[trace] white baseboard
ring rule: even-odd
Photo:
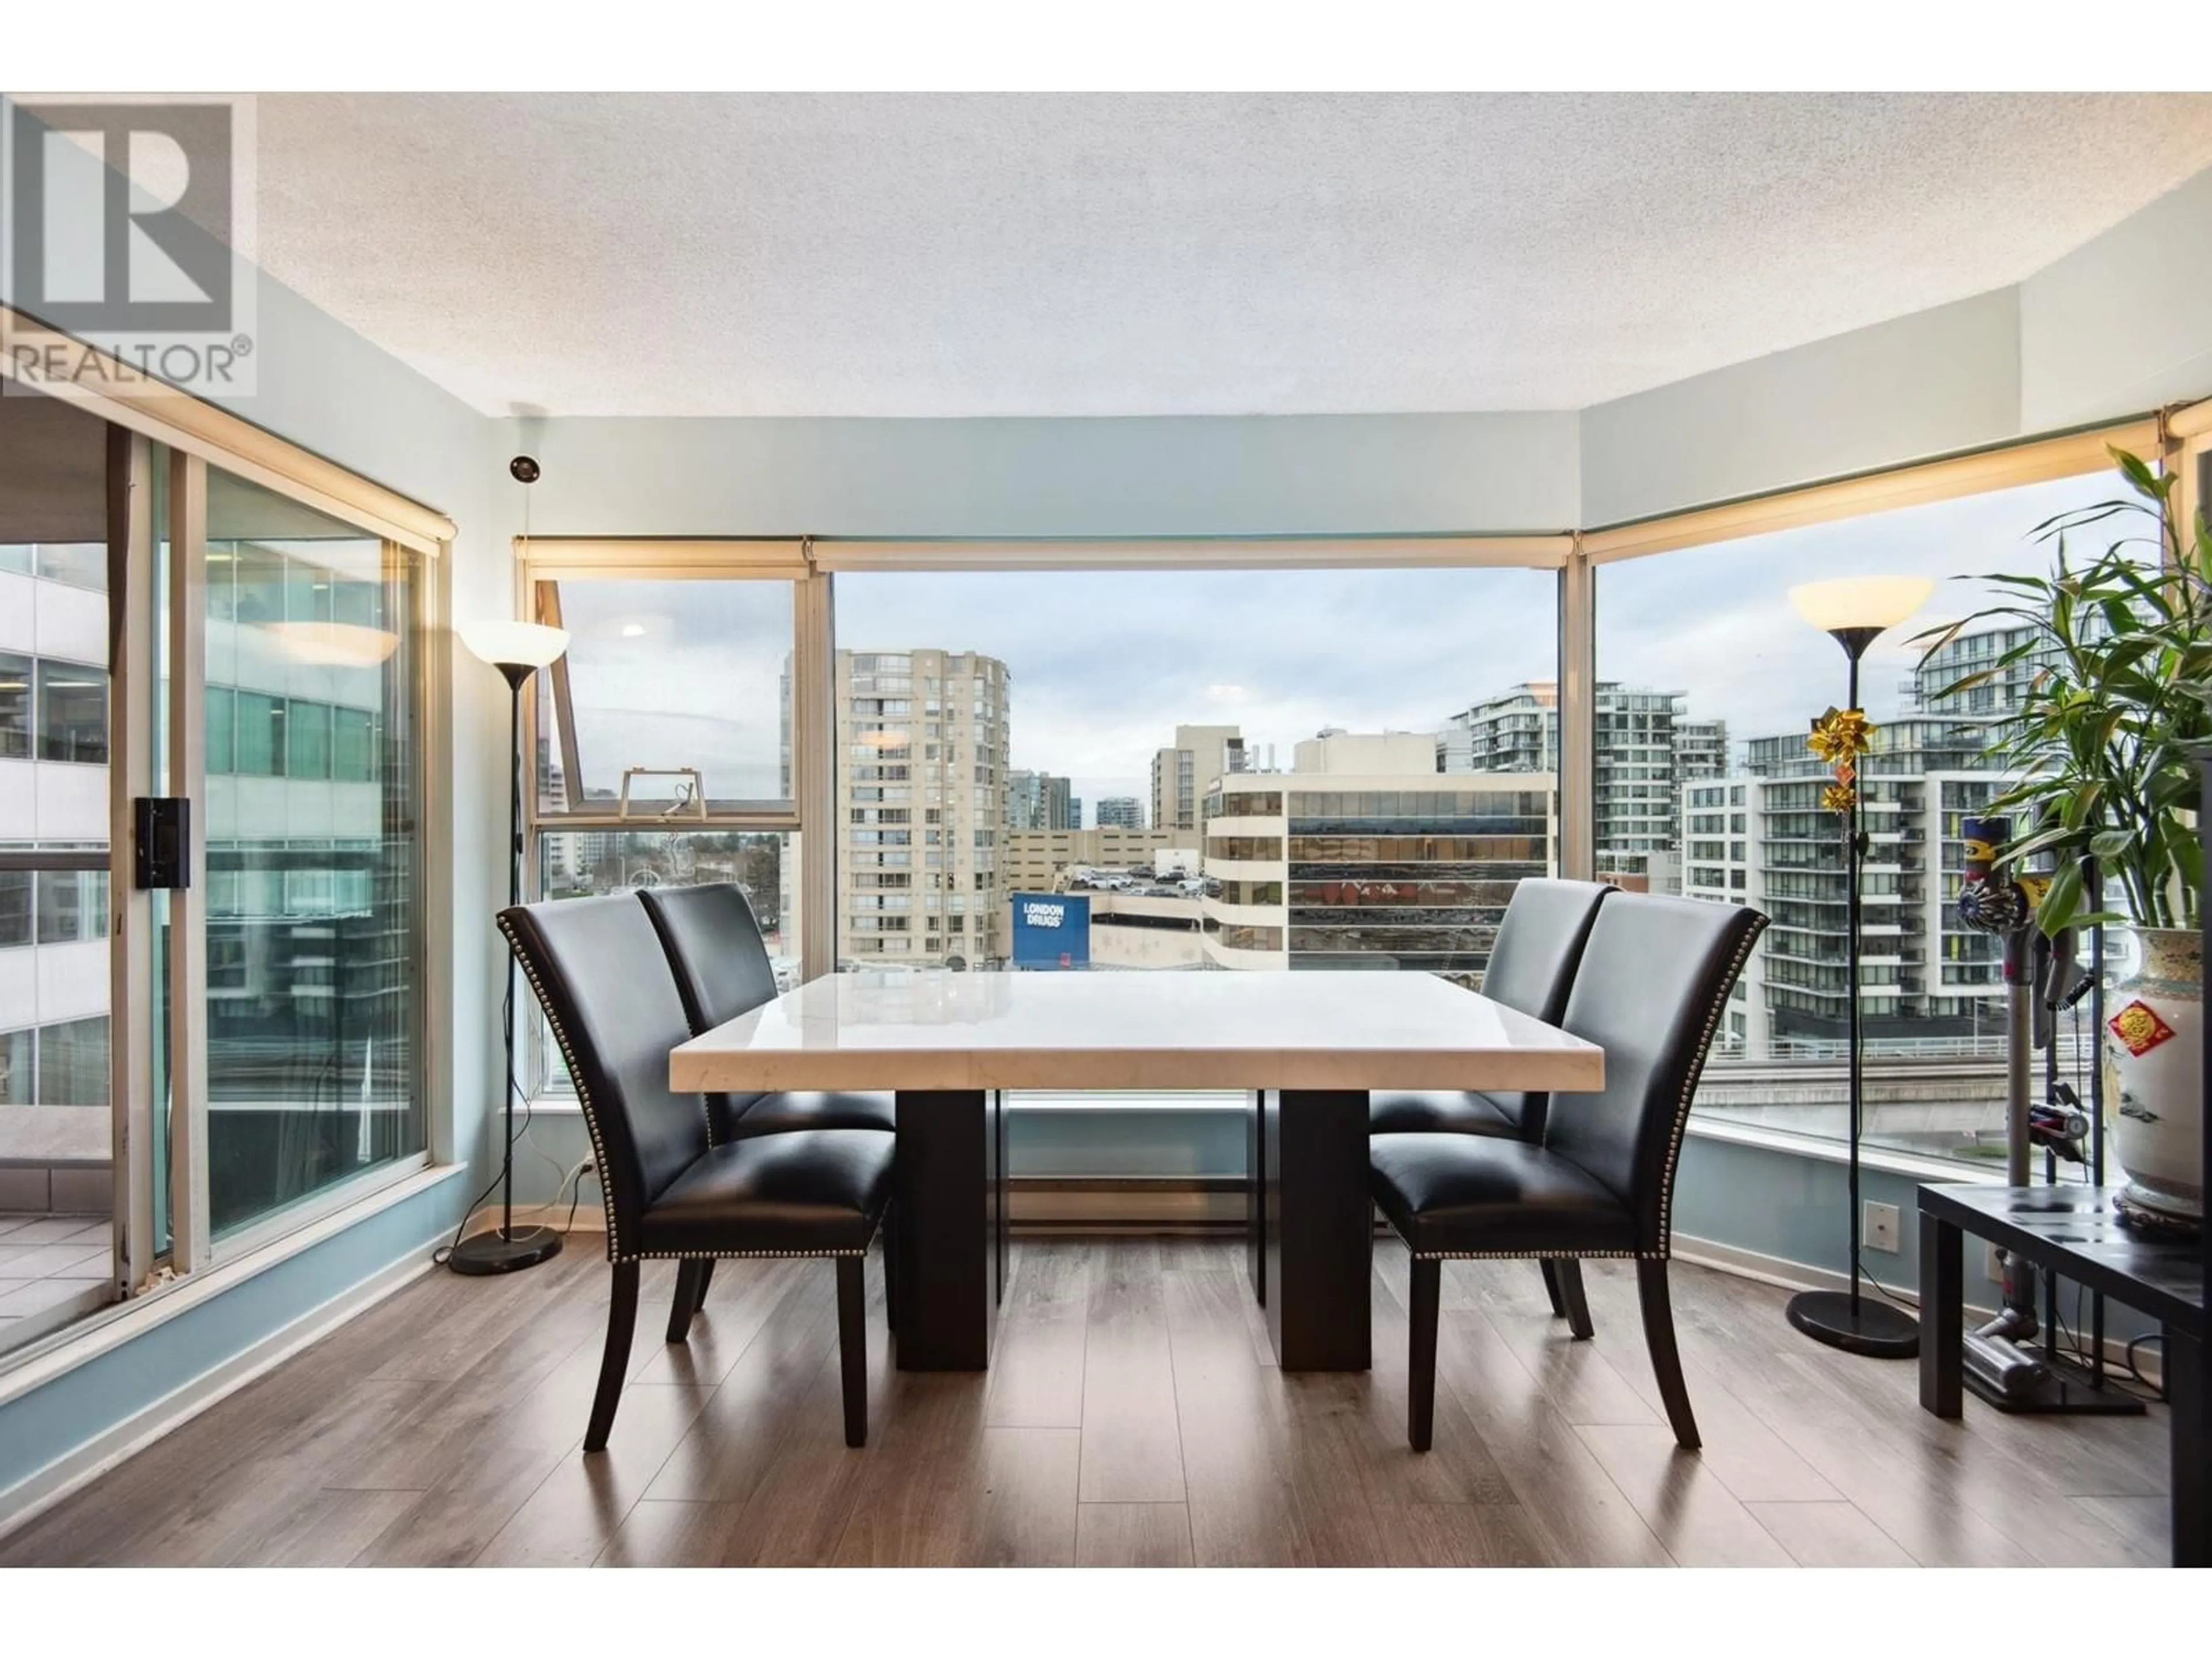
[[[286,1324],[222,1364],[195,1377],[94,1438],[81,1444],[0,1494],[0,1538],[9,1534],[142,1449],[266,1373],[429,1270],[431,1249],[425,1245]]]

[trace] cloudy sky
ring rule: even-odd
[[[1330,724],[1355,731],[1435,730],[1454,712],[1520,681],[1556,677],[1556,577],[1520,570],[852,574],[837,578],[838,642],[859,651],[932,647],[988,653],[1010,665],[1013,765],[1069,775],[1091,822],[1102,795],[1149,796],[1149,759],[1179,723],[1232,723],[1287,767],[1293,743]],[[1869,653],[1863,699],[1878,720],[1894,713],[1916,655],[1910,635],[1964,615],[1986,601],[1984,587],[1950,578],[1991,570],[2041,571],[2049,557],[2025,536],[2051,514],[2112,497],[2115,481],[2100,475],[1603,566],[1598,587],[1600,678],[1686,692],[1690,713],[1727,720],[1733,740],[1794,729],[1843,695],[1842,654],[1793,612],[1787,591],[1798,582],[1851,574],[1917,574],[1942,579],[1923,611]],[[612,788],[623,764],[701,765],[716,798],[773,793],[777,764],[777,680],[791,629],[789,590],[780,584],[569,584],[565,591],[587,781]]]

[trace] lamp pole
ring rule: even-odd
[[[1863,1127],[1863,1061],[1860,985],[1863,956],[1862,874],[1867,841],[1861,812],[1865,778],[1863,757],[1855,757],[1843,818],[1846,897],[1849,1291],[1807,1291],[1792,1297],[1786,1309],[1791,1325],[1819,1341],[1856,1353],[1906,1358],[1918,1352],[1917,1322],[1893,1303],[1863,1295],[1861,1146]],[[1933,582],[1914,578],[1849,578],[1802,586],[1790,594],[1800,613],[1837,641],[1847,659],[1848,712],[1860,713],[1860,661],[1875,639],[1913,613],[1933,589]]]
[[[510,692],[509,907],[521,904],[524,845],[522,691],[538,672],[559,658],[568,647],[568,635],[560,629],[518,622],[487,622],[461,628],[462,639],[473,653],[499,670]],[[508,1273],[539,1264],[560,1253],[562,1238],[556,1230],[541,1224],[517,1229],[513,1219],[514,1103],[518,1091],[515,1067],[515,1008],[512,964],[502,1006],[504,1072],[500,1225],[459,1241],[447,1257],[447,1265],[458,1273],[476,1276]]]

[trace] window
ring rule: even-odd
[[[567,629],[571,641],[562,659],[537,677],[529,866],[534,894],[555,898],[657,886],[730,881],[747,894],[780,985],[796,985],[804,973],[794,684],[799,651],[797,560],[792,577],[724,573],[703,564],[696,575],[652,579],[626,574],[616,554],[604,566],[532,569],[529,586],[538,619]],[[865,673],[871,718],[837,736],[856,751],[845,763],[867,775],[866,793],[840,803],[842,856],[866,872],[871,898],[908,882],[914,834],[905,783],[912,734],[904,723],[905,666],[887,657]],[[524,995],[531,1031],[518,1047],[525,1087],[566,1092],[571,1085],[541,1011]],[[346,767],[345,708],[337,710],[337,767]],[[732,554],[732,570],[757,571],[750,554]]]
[[[283,775],[283,762],[286,753],[283,702],[264,693],[238,690],[227,691],[226,699],[234,709],[235,733],[233,757],[237,775],[247,777],[272,777]],[[218,688],[210,686],[210,697]]]
[[[236,771],[236,694],[228,687],[209,686],[204,692],[205,744],[205,769],[211,777],[229,775]]]
[[[33,665],[30,658],[10,653],[0,653],[0,758],[29,758],[33,744]]]
[[[103,872],[48,872],[36,875],[37,915],[37,943],[42,945],[104,941],[107,934],[107,875]]]
[[[33,942],[33,873],[28,872],[0,872],[0,949],[27,945]]]
[[[1558,577],[1548,569],[1427,569],[846,573],[836,577],[837,630],[856,647],[841,653],[836,702],[841,901],[869,872],[873,819],[848,817],[873,784],[883,647],[903,645],[913,676],[941,682],[958,740],[915,750],[927,825],[945,834],[924,844],[925,868],[970,907],[948,921],[949,967],[1018,967],[1012,895],[1085,866],[1120,872],[1121,888],[1090,882],[1092,966],[1155,969],[1386,966],[1479,980],[1502,908],[1521,877],[1557,868],[1556,729]],[[1063,778],[1068,797],[1119,803],[1151,796],[1180,840],[1125,851],[1101,831],[1049,827],[1016,798]],[[1469,714],[1467,661],[1495,663],[1525,699],[1532,741],[1513,754],[1442,738]],[[839,902],[840,966],[899,965],[878,914]],[[1358,912],[1322,898],[1362,884],[1400,892],[1400,902]],[[1439,773],[1521,773],[1526,781],[1496,789],[1439,777]],[[1152,860],[1164,849],[1187,854],[1186,874],[1155,880]],[[906,965],[937,966],[924,951]]]
[[[294,780],[317,781],[328,779],[330,774],[331,709],[323,703],[294,698],[287,702],[284,722],[286,742],[285,775]]]
[[[42,580],[104,592],[107,586],[108,556],[106,546],[100,543],[65,544],[41,544],[37,550],[35,574]]]
[[[40,760],[102,765],[107,761],[107,675],[105,668],[51,658],[40,658],[36,663],[38,741]]]
[[[1646,863],[1651,885],[1663,888],[1677,869],[1686,891],[1759,907],[1771,921],[1744,973],[1739,1008],[1698,1094],[1698,1109],[1711,1115],[1840,1139],[1847,1110],[1842,1065],[1851,996],[1843,929],[1846,896],[1839,817],[1820,805],[1826,771],[1804,743],[1808,720],[1847,698],[1843,653],[1796,616],[1787,594],[1797,582],[1863,573],[1924,574],[1942,580],[1920,616],[1879,639],[1861,665],[1861,700],[1878,729],[1861,781],[1865,826],[1873,842],[1861,879],[1866,942],[1857,999],[1870,1060],[1943,1059],[1910,1094],[1882,1091],[1866,1109],[1868,1140],[1927,1154],[2002,1159],[2005,1006],[1996,940],[1961,928],[1954,912],[1960,817],[2004,787],[1988,750],[2028,665],[1980,698],[1939,694],[1972,664],[1993,660],[2006,641],[1986,623],[1950,642],[1923,668],[1913,635],[1984,608],[1996,589],[1971,579],[1980,573],[2044,571],[2051,552],[2027,538],[2051,516],[2120,495],[2117,478],[2100,473],[1601,564],[1597,569],[1597,666],[1601,683],[1642,688],[1674,705],[1676,733],[1691,720],[1726,732],[1717,782],[1686,789],[1677,825]],[[2086,1034],[2060,1033],[2066,1074],[2093,1051]],[[1600,734],[1599,826],[1606,835],[1605,735]],[[1801,1067],[1800,1079],[1778,1088],[1771,1067]],[[2097,548],[2118,535],[2089,531]]]
[[[209,477],[206,648],[208,732],[206,1012],[210,1223],[217,1238],[363,1171],[420,1154],[424,1148],[422,745],[419,743],[422,559],[405,550],[210,467]]]
[[[43,1026],[36,1033],[36,1103],[42,1106],[105,1107],[110,1097],[109,1019],[104,1015]]]
[[[614,811],[630,773],[633,811],[673,805],[678,790],[690,786],[670,769],[696,771],[711,811],[788,808],[793,797],[788,668],[794,637],[793,587],[789,581],[712,579],[641,580],[593,578],[537,581],[538,616],[568,629],[571,643],[557,671],[538,675],[538,731],[546,738],[537,794],[541,815]]]
[[[0,1107],[35,1104],[35,1032],[27,1029],[0,1032]]]
[[[373,782],[377,780],[378,740],[375,715],[370,711],[341,707],[331,710],[332,729],[331,777],[340,781]]]

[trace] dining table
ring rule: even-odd
[[[1368,1193],[1369,1096],[1372,1091],[1593,1091],[1604,1086],[1603,1050],[1569,1033],[1430,973],[1376,970],[983,971],[872,969],[819,976],[672,1049],[670,1085],[681,1092],[893,1091],[897,1141],[886,1258],[894,1263],[889,1310],[897,1366],[910,1370],[986,1369],[1008,1267],[1006,1091],[1235,1091],[1243,1094],[1247,1123],[1249,1271],[1279,1364],[1292,1370],[1360,1370],[1369,1368],[1374,1213]]]

